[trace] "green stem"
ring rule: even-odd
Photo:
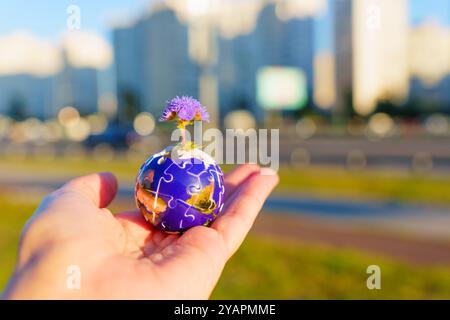
[[[179,130],[180,128],[181,134],[181,144],[184,146],[186,143],[186,124],[187,124],[186,122],[182,120],[178,120],[177,126]]]
[[[179,130],[181,130],[181,141],[183,146],[185,145],[186,141],[186,130],[187,129],[183,128]]]

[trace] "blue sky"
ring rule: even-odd
[[[81,8],[81,26],[83,30],[89,30],[99,32],[109,39],[110,33],[106,22],[108,16],[121,14],[132,14],[140,11],[150,3],[157,0],[76,0],[69,1],[65,0],[52,1],[48,0],[35,1],[25,0],[17,0],[13,2],[5,0],[0,0],[0,36],[17,30],[28,31],[38,36],[52,39],[56,39],[65,29],[67,16],[66,10],[69,5],[76,4]],[[410,0],[410,15],[412,24],[417,24],[427,18],[434,18],[445,24],[450,26],[450,0]],[[332,47],[332,35],[331,31],[332,25],[331,8],[317,19],[316,30],[316,51],[329,51]],[[337,0],[329,0],[332,7],[332,2]]]
[[[410,0],[410,10],[411,22],[414,24],[420,23],[424,19],[431,18],[439,21],[443,24],[450,26],[450,0]]]
[[[66,23],[68,15],[65,10],[71,5],[76,5],[80,7],[81,11],[81,26],[83,30],[89,30],[108,35],[108,27],[106,22],[109,15],[116,15],[119,13],[131,14],[137,12],[153,0],[76,0],[43,0],[39,1],[21,0],[10,1],[4,0],[0,0],[0,36],[15,30],[24,30],[29,31],[38,36],[54,39],[60,34],[66,30]]]

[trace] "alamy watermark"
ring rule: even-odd
[[[381,268],[377,265],[371,265],[367,267],[366,272],[366,273],[371,275],[367,278],[367,279],[366,283],[367,287],[370,291],[375,289],[380,290],[381,288]]]
[[[182,132],[178,129],[173,131],[171,137],[171,142],[177,142],[181,140],[184,134],[185,141],[194,143],[197,146],[201,146],[204,152],[213,158],[217,164],[232,164],[257,163],[264,168],[269,168],[273,170],[263,170],[260,174],[270,174],[279,170],[279,129],[255,129],[251,128],[246,130],[240,129],[226,129],[224,134],[221,130],[214,128],[203,130],[202,121],[194,121],[193,140],[189,131]],[[176,158],[177,154],[172,153],[172,158]],[[196,162],[195,156],[192,162]]]
[[[81,270],[79,266],[77,265],[69,265],[66,269],[66,288],[69,290],[80,290],[81,288]]]
[[[367,13],[366,20],[366,25],[369,30],[374,31],[378,31],[381,29],[382,25],[382,13],[381,8],[380,6],[376,4],[371,4],[373,5],[369,5],[366,9],[366,15]]]
[[[72,31],[81,29],[81,8],[77,5],[72,4],[67,7],[66,12],[68,16],[66,22],[67,29]]]

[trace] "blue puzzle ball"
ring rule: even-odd
[[[200,225],[209,226],[217,217],[223,208],[225,191],[222,171],[212,158],[201,150],[196,148],[185,148],[177,146],[172,146],[148,158],[141,167],[137,176],[135,188],[135,198],[137,206],[146,220],[159,230],[172,233],[179,233]]]

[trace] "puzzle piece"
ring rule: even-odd
[[[155,170],[151,180],[151,188],[147,187],[146,190],[152,193],[152,197],[148,209],[151,213],[152,202],[155,205],[162,200],[167,206],[165,211],[153,215],[152,223],[167,231],[186,229],[196,225],[209,225],[223,208],[225,189],[223,181],[223,174],[218,166],[212,164],[198,163],[193,162],[192,159],[178,159],[174,160],[164,154],[160,154],[147,160],[139,172],[139,176],[148,175],[145,170]],[[140,185],[144,185],[144,180],[142,180]]]
[[[218,203],[220,204],[219,209],[219,213],[222,211],[225,199],[225,187],[223,181],[223,173],[219,168],[215,166],[211,166],[208,170],[209,173],[215,175],[216,177],[216,179],[214,179],[218,182],[218,186],[220,189],[219,198]]]
[[[210,166],[206,169],[198,170],[188,170],[187,173],[198,181],[198,182],[188,187],[187,193],[191,194],[197,194],[208,185],[212,182],[214,187],[212,195],[212,198],[216,199],[217,203],[214,202],[218,208],[218,210],[214,209],[213,211],[219,213],[223,208],[225,189],[223,182],[223,174],[221,170],[214,166]],[[179,199],[175,200],[189,206],[186,210],[184,217],[192,216],[187,214],[189,209],[193,205],[189,205],[186,201]],[[213,213],[213,217],[215,217],[217,213]],[[195,167],[198,169],[200,166]],[[195,218],[194,216],[191,217]]]
[[[161,184],[169,184],[175,180],[175,176],[184,174],[187,170],[188,172],[192,165],[189,161],[174,161],[167,159],[165,161],[171,161],[171,163],[164,171],[164,176],[159,179],[157,187],[157,194],[161,188]],[[170,208],[174,209],[177,205],[176,201],[173,196],[165,195],[171,198],[169,200],[167,203]]]

